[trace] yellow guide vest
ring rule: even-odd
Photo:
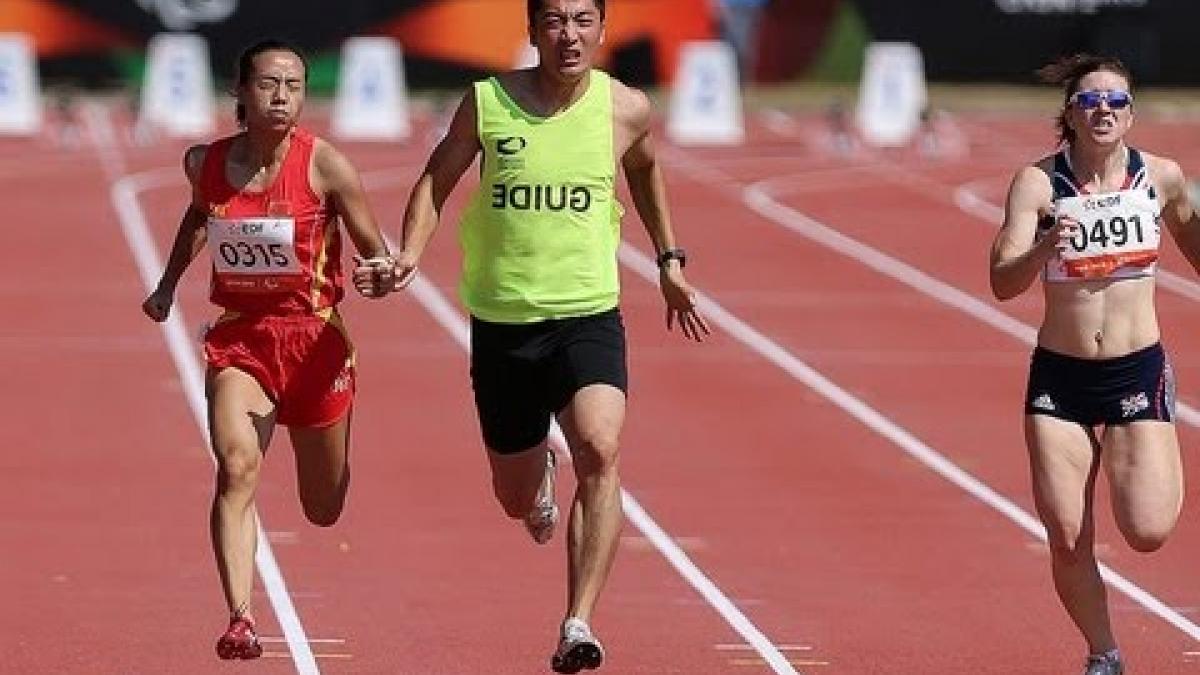
[[[548,118],[535,117],[520,109],[494,77],[474,84],[482,164],[480,184],[462,217],[458,234],[465,255],[459,293],[470,314],[489,322],[523,323],[596,314],[617,307],[619,287],[616,254],[622,209],[615,196],[611,79],[603,71],[591,70],[587,92],[570,107]]]

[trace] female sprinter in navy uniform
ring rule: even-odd
[[[1064,87],[1064,103],[1058,122],[1062,142],[1059,151],[1016,173],[1007,198],[1005,220],[991,251],[991,284],[996,297],[1003,300],[1022,294],[1041,275],[1046,310],[1032,359],[1025,405],[1025,428],[1036,507],[1048,533],[1054,584],[1061,601],[1089,645],[1085,675],[1120,675],[1124,668],[1110,624],[1105,591],[1094,553],[1093,493],[1096,476],[1102,466],[1111,486],[1112,508],[1121,533],[1132,548],[1146,553],[1160,548],[1173,529],[1180,512],[1183,492],[1180,450],[1174,426],[1174,377],[1160,339],[1153,297],[1161,224],[1173,237],[1194,267],[1200,268],[1200,222],[1188,197],[1186,182],[1176,162],[1128,146],[1124,139],[1134,120],[1131,76],[1115,58],[1079,55],[1050,64],[1039,72],[1044,80]]]

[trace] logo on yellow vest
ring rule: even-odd
[[[520,170],[525,168],[525,158],[516,156],[529,145],[524,137],[516,136],[498,138],[495,143],[497,160],[500,168],[504,170]]]
[[[505,137],[497,139],[496,144],[496,150],[499,155],[506,156],[515,155],[527,146],[527,142],[525,138],[517,136]]]

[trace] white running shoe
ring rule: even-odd
[[[584,669],[590,670],[600,667],[604,658],[604,651],[602,646],[592,633],[588,625],[583,620],[572,617],[563,622],[560,640],[551,661],[551,666],[555,673],[575,674]]]
[[[559,519],[559,510],[555,497],[556,458],[553,450],[548,450],[546,454],[546,467],[544,476],[533,506],[531,510],[524,519],[525,526],[533,540],[539,544],[546,544],[552,538],[555,527]]]

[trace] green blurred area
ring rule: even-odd
[[[856,82],[862,70],[865,50],[871,39],[867,26],[853,2],[844,2],[839,3],[834,19],[816,60],[806,76],[808,80],[816,82],[839,83]]]
[[[309,57],[308,68],[308,93],[317,97],[332,96],[336,85],[339,65],[339,58],[337,52],[320,52]],[[124,87],[135,90],[139,88],[144,78],[146,67],[146,53],[139,50],[124,50],[112,53],[113,64]],[[232,82],[233,73],[223,74],[215,73],[215,86],[220,90],[228,90]]]

